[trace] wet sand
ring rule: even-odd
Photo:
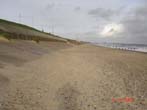
[[[42,42],[41,44],[37,44],[32,42],[16,41],[15,43],[3,42],[0,43],[0,92],[0,110],[143,110],[147,109],[147,54],[141,53],[118,50],[110,49],[101,47],[97,47],[89,44],[78,45],[74,45],[62,43],[48,43]],[[112,98],[123,98],[128,97],[134,98],[134,102],[129,103],[121,102],[112,102]]]

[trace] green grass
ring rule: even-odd
[[[13,22],[1,19],[0,18],[0,23],[5,23],[3,24],[11,25],[24,28],[27,29],[33,30],[35,31],[42,32],[36,29],[26,25]]]
[[[64,38],[60,37],[56,35],[54,35],[50,33],[43,32],[32,27],[26,25],[13,22],[1,19],[0,20],[0,35],[4,36],[8,39],[17,39],[30,40],[34,40],[38,42],[41,41],[59,41],[63,42],[68,41]]]

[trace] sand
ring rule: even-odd
[[[67,44],[63,43],[49,42],[44,42],[37,44],[33,42],[17,41],[11,42],[0,42],[0,47],[0,110],[146,110],[147,108],[147,54],[141,53],[110,49],[101,47],[97,47],[89,44],[77,45]],[[128,97],[134,98],[134,101],[129,103],[125,102],[112,102],[112,98],[123,98]]]

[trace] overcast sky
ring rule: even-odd
[[[52,32],[63,37],[72,38],[80,40],[92,41],[97,42],[112,42],[135,43],[143,43],[147,44],[147,4],[146,0],[0,0],[0,18],[23,23],[48,32]]]

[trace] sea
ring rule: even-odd
[[[131,51],[142,52],[147,53],[147,44],[134,44],[120,43],[91,43],[98,46],[99,46],[111,48],[123,50],[127,50]]]

